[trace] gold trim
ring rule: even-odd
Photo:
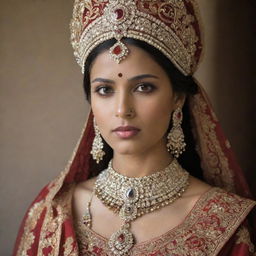
[[[212,188],[209,191],[202,195],[184,221],[176,227],[159,237],[135,245],[130,252],[133,256],[147,255],[157,252],[164,255],[168,254],[183,255],[206,255],[217,256],[223,247],[234,234],[256,203],[251,200],[242,198],[234,194],[231,194],[219,188]],[[77,226],[77,233],[80,250],[83,250],[90,242],[89,250],[85,249],[85,253],[90,253],[90,248],[101,251],[103,256],[108,255],[109,249],[107,245],[108,239],[96,233],[78,221]]]
[[[45,203],[43,199],[42,201],[34,203],[34,204],[30,209],[27,215],[24,226],[24,230],[20,241],[19,247],[17,251],[17,255],[28,256],[29,256],[27,252],[32,246],[35,240],[35,236],[33,230],[36,226],[41,215],[45,207],[44,203]]]
[[[202,95],[198,94],[191,97],[190,100],[190,108],[193,115],[194,120],[192,120],[196,123],[192,126],[197,128],[193,130],[194,134],[198,141],[197,150],[200,156],[201,160],[202,167],[204,171],[204,176],[209,184],[221,187],[233,192],[235,191],[234,184],[234,178],[232,172],[229,167],[228,159],[225,155],[218,139],[215,131],[217,119],[213,111],[211,111],[210,115],[206,112],[210,110],[207,107],[207,103],[204,101],[207,100],[207,96],[199,84]]]
[[[243,227],[240,227],[236,235],[237,235],[238,239],[237,238],[236,243],[237,245],[241,244],[245,244],[248,245],[249,252],[253,253],[254,252],[254,248],[255,248],[252,242],[251,243],[250,234],[248,230],[245,226],[241,226]]]
[[[113,38],[119,40],[124,37],[127,37],[141,40],[153,46],[158,49],[168,58],[169,58],[184,75],[188,75],[194,72],[199,61],[202,49],[200,24],[197,24],[200,18],[198,9],[193,0],[190,4],[195,9],[193,15],[188,12],[185,2],[181,1],[170,1],[162,2],[141,0],[141,2],[132,0],[121,0],[113,2],[109,1],[101,0],[90,1],[84,2],[80,0],[76,0],[74,4],[73,16],[70,24],[71,36],[71,43],[74,49],[74,54],[78,63],[81,67],[83,72],[85,60],[94,48],[103,42]],[[113,5],[117,7],[120,5],[132,15],[126,15],[123,19],[119,20],[112,17],[114,15],[108,7]],[[199,26],[198,32],[194,27],[193,22]],[[145,8],[143,4],[147,4],[149,8]],[[198,56],[196,56],[196,51],[199,51]],[[83,14],[86,10],[86,15]]]

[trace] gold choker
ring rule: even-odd
[[[154,211],[170,204],[180,197],[181,197],[188,186],[189,173],[183,169],[178,163],[177,160],[173,160],[165,169],[144,177],[138,178],[133,178],[127,177],[116,172],[112,167],[112,161],[110,161],[107,169],[101,172],[97,178],[94,189],[94,194],[101,200],[104,205],[116,213],[118,213],[123,222],[121,228],[111,236],[108,244],[113,254],[118,256],[125,255],[132,247],[135,243],[134,235],[130,231],[131,222],[137,218],[147,213]],[[84,216],[84,223],[89,226],[91,225],[90,206],[90,202],[88,202],[87,216]]]

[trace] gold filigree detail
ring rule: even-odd
[[[69,186],[71,187],[66,187],[66,191],[62,191],[62,193],[54,198],[50,204],[49,204],[40,235],[39,247],[38,252],[38,256],[44,256],[43,252],[46,248],[51,251],[50,253],[55,256],[59,255],[59,251],[62,231],[64,223],[72,218],[71,202],[73,191],[74,185]],[[73,254],[68,254],[71,249],[71,244],[68,248],[68,252],[63,251],[68,255],[76,255],[77,252],[76,243],[73,243],[72,246]]]
[[[229,141],[227,140],[225,141],[225,145],[229,150],[231,147],[231,145]]]
[[[64,250],[64,256],[77,256],[77,252],[74,251],[74,244],[75,242],[73,237],[68,237],[65,242],[63,246]]]
[[[25,222],[23,234],[21,238],[20,244],[18,250],[17,255],[28,256],[28,252],[27,252],[32,246],[35,241],[35,237],[34,230],[42,213],[45,206],[44,207],[44,202],[43,200],[39,202],[36,202],[31,208],[28,213],[27,218]]]
[[[254,252],[254,248],[255,248],[251,241],[250,236],[250,234],[248,230],[245,226],[241,226],[243,227],[240,227],[236,235],[239,238],[236,240],[236,244],[244,244],[248,245],[249,250],[252,254]]]
[[[187,75],[193,73],[198,63],[202,48],[199,24],[198,10],[194,10],[196,6],[193,1],[181,0],[160,1],[136,0],[101,1],[91,0],[88,1],[76,0],[74,5],[73,16],[70,24],[71,34],[71,43],[74,49],[74,54],[78,63],[81,67],[83,72],[85,60],[93,49],[101,43],[113,38],[119,39],[126,37],[141,40],[157,48],[173,62],[180,71]],[[129,10],[125,17],[128,18],[121,24],[114,24],[109,17],[111,17],[115,14],[113,9],[111,14],[108,7],[112,5],[122,6]]]
[[[204,175],[208,183],[217,186],[224,188],[229,191],[235,191],[234,186],[234,182],[232,172],[229,167],[228,160],[224,153],[216,134],[216,119],[214,114],[212,111],[212,115],[209,115],[207,105],[205,101],[200,94],[198,94],[190,98],[190,102],[191,110],[193,114],[196,130],[193,131],[195,136],[200,143],[197,147],[198,152],[202,161],[202,167],[204,171]]]

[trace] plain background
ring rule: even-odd
[[[1,0],[0,7],[0,140],[0,191],[1,199],[0,222],[0,255],[10,256],[19,226],[25,211],[40,189],[63,170],[69,158],[79,136],[86,118],[88,106],[83,95],[82,82],[82,76],[79,68],[75,62],[69,40],[69,23],[71,16],[73,0]],[[205,31],[205,47],[204,57],[196,76],[208,92],[218,116],[238,158],[253,186],[254,172],[255,142],[255,80],[253,76],[255,56],[255,40],[252,36],[256,31],[252,15],[255,10],[255,4],[253,0],[199,0]]]

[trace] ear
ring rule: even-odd
[[[174,109],[176,109],[178,107],[182,108],[184,104],[186,99],[186,95],[183,93],[175,93],[174,98]]]

